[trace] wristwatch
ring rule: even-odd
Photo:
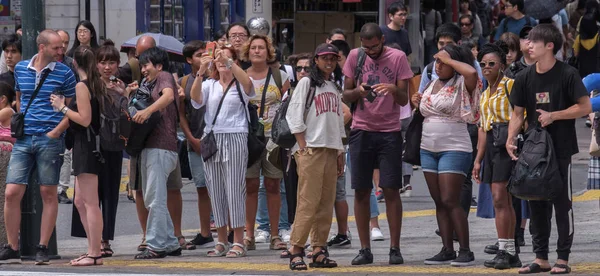
[[[67,106],[64,106],[60,111],[64,114],[66,114],[69,109]]]
[[[229,58],[231,59],[228,59],[226,63],[226,67],[227,69],[231,69],[234,63],[233,59]]]

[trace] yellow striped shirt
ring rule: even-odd
[[[492,130],[492,123],[505,123],[509,122],[512,111],[512,108],[509,101],[509,96],[513,86],[514,80],[504,76],[498,85],[496,92],[492,94],[490,90],[490,85],[483,93],[480,100],[481,125],[486,132]],[[508,91],[504,90],[508,89]]]

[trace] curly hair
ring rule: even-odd
[[[267,36],[256,34],[250,37],[247,42],[243,45],[242,50],[240,54],[242,60],[247,61],[249,62],[250,50],[251,45],[254,40],[260,39],[264,41],[267,47],[267,59],[266,61],[267,63],[275,61],[276,57],[276,52],[272,42],[271,38]]]
[[[218,69],[217,71],[216,62],[212,62],[212,65],[208,70],[209,77],[215,80],[219,80],[220,79],[220,75]],[[231,57],[234,62],[235,63],[239,65],[239,62],[237,52],[232,46],[226,47],[228,46],[223,46],[225,47],[220,47],[217,49],[226,50],[227,50],[232,54]]]

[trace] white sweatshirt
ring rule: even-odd
[[[316,87],[314,100],[309,110],[305,122],[304,117],[305,104],[310,87],[310,78],[303,78],[298,83],[293,93],[287,110],[286,119],[292,133],[295,134],[305,132],[305,139],[308,147],[313,148],[326,148],[335,149],[340,151],[344,151],[342,140],[345,136],[341,95],[333,82],[327,80],[323,87]],[[297,143],[291,151],[294,152],[300,148]]]

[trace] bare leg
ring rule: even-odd
[[[246,236],[249,238],[254,238],[254,230],[255,226],[256,216],[258,205],[258,193],[260,182],[259,178],[246,178],[246,189],[247,193],[246,206]]]
[[[26,185],[16,184],[7,184],[6,187],[5,197],[4,214],[5,224],[7,235],[8,242],[13,250],[19,250],[19,234],[21,222],[21,201],[26,190]]]

